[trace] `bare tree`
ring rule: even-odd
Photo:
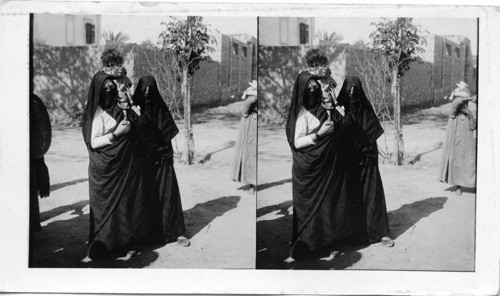
[[[383,55],[372,52],[368,47],[362,49],[352,46],[351,51],[356,61],[355,69],[364,80],[364,88],[377,116],[382,123],[385,130],[385,122],[392,122],[392,114],[391,109],[392,97],[390,83],[391,71],[389,70],[387,57]],[[379,154],[386,160],[390,160],[392,155],[389,151],[386,137],[384,133],[385,147],[379,147]]]
[[[418,45],[426,41],[421,36],[420,30],[418,26],[412,23],[412,18],[398,18],[394,20],[384,19],[380,22],[371,24],[377,28],[370,35],[373,46],[373,51],[383,55],[387,58],[387,66],[391,73],[391,91],[393,95],[394,127],[395,126],[395,161],[397,165],[402,165],[404,156],[404,146],[401,117],[401,82],[404,75],[410,68],[410,64],[415,61],[422,61],[416,54],[424,52],[424,49]]]
[[[182,73],[182,86],[184,119],[185,133],[185,150],[184,159],[187,164],[192,164],[194,159],[194,142],[191,118],[191,106],[192,78],[194,74],[199,68],[202,61],[212,61],[208,54],[216,50],[209,45],[215,43],[215,39],[207,33],[209,28],[202,22],[202,17],[189,16],[184,20],[172,19],[171,21],[160,23],[166,28],[161,32],[159,37],[162,51],[169,52],[174,56]]]
[[[141,53],[144,58],[145,64],[143,68],[148,74],[154,76],[158,83],[160,93],[173,115],[175,119],[182,119],[181,111],[182,101],[182,95],[178,83],[182,74],[182,70],[180,67],[175,55],[171,52],[163,52],[158,49],[144,48],[140,46]]]

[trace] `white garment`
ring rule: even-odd
[[[294,144],[297,149],[303,148],[311,145],[315,145],[315,142],[313,140],[313,135],[311,134],[312,130],[316,129],[320,125],[320,121],[313,115],[308,111],[305,108],[301,107],[296,122],[294,140]]]
[[[91,147],[95,149],[106,146],[112,144],[108,135],[109,131],[116,126],[116,120],[106,112],[100,107],[97,107],[92,123],[91,140]]]

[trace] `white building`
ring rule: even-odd
[[[51,46],[75,46],[98,45],[101,38],[101,15],[95,15],[42,14],[35,14],[33,18],[33,42]]]
[[[314,17],[309,17],[305,18],[301,17],[259,17],[259,45],[268,46],[289,46],[312,45],[314,37],[315,25]]]

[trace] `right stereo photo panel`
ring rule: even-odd
[[[475,246],[478,77],[478,18],[381,18],[260,17],[259,22],[258,55],[258,91],[259,107],[256,265],[258,269],[309,269],[400,270],[425,271],[475,271]]]

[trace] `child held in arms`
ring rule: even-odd
[[[331,71],[327,65],[327,61],[326,54],[320,49],[308,51],[308,53],[311,57],[306,56],[306,60],[308,60],[308,64],[309,68],[303,70],[314,76],[312,77],[317,80],[321,87],[323,94],[323,106],[329,114],[334,108],[343,116],[345,116],[345,108],[338,104],[334,90],[336,88],[337,84],[333,77],[331,75]]]

